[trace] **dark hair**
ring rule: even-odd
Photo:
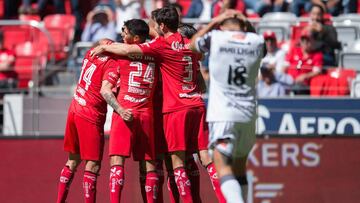
[[[180,24],[178,28],[179,33],[184,37],[189,39],[193,38],[192,37],[197,31],[192,25],[188,24],[187,24],[183,23],[185,24]]]
[[[238,25],[240,27],[241,31],[246,31],[245,28],[246,30],[246,25],[245,21],[244,21],[240,19],[235,17],[230,17],[232,18],[228,18],[224,20],[220,23],[221,26],[227,24],[231,24]]]
[[[176,8],[170,6],[166,6],[166,7],[161,8],[155,17],[156,22],[160,25],[162,23],[171,31],[176,32],[179,25],[179,16],[177,11]]]
[[[134,36],[137,35],[140,37],[141,42],[145,42],[145,41],[149,34],[149,27],[145,21],[140,19],[132,19],[124,22],[124,26],[129,30],[130,34]]]
[[[102,12],[95,14],[92,19],[93,21],[93,23],[99,23],[103,26],[107,25],[109,21],[108,16],[106,13]]]
[[[169,6],[175,7],[175,8],[180,10],[180,14],[181,12],[182,14],[183,8],[180,4],[175,2],[176,3],[170,3]]]
[[[312,4],[310,10],[311,10],[316,7],[317,8],[321,9],[320,10],[322,15],[324,15],[326,12],[325,8],[322,6],[318,4]]]
[[[160,10],[160,8],[156,9],[151,12],[151,19],[156,21],[156,17]]]

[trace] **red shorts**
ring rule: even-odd
[[[148,112],[133,112],[133,120],[130,122],[125,122],[118,113],[113,113],[110,134],[109,151],[109,155],[118,155],[126,157],[130,157],[131,153],[133,154],[133,158],[135,161],[146,160],[155,160],[155,144],[154,135],[153,118],[153,114]]]
[[[165,135],[164,133],[163,122],[163,116],[161,110],[162,109],[158,110],[155,109],[154,112],[154,123],[155,141],[155,151],[156,155],[161,154],[167,153],[168,152]]]
[[[164,129],[168,150],[169,152],[180,151],[186,151],[192,153],[201,150],[206,150],[208,146],[208,126],[205,120],[206,114],[205,107],[197,107],[195,108],[191,108],[169,113],[164,114]]]
[[[64,141],[64,150],[68,152],[76,154],[80,154],[82,160],[89,160],[98,161],[102,160],[103,151],[104,147],[104,134],[103,125],[100,125],[90,122],[71,111],[69,111],[68,114],[65,132]]]

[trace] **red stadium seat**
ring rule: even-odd
[[[16,51],[15,70],[18,75],[18,82],[19,80],[18,87],[21,88],[26,88],[28,87],[28,83],[33,77],[33,72],[34,68],[36,68],[40,71],[45,67],[46,63],[46,58],[43,51],[36,45],[29,41],[24,43],[23,43],[16,46],[15,53]]]
[[[310,87],[310,92],[311,96],[342,96],[349,95],[350,93],[350,86],[351,82],[356,76],[356,71],[352,69],[337,68],[333,68],[328,70],[327,74],[322,75],[315,77],[311,80]]]
[[[18,44],[23,43],[27,41],[31,41],[32,39],[32,35],[31,28],[27,26],[4,26],[1,28],[4,34],[4,46],[9,49],[14,50],[15,46]]]
[[[45,27],[49,32],[51,36],[55,46],[55,56],[56,60],[60,60],[66,58],[67,54],[67,50],[66,50],[71,44],[73,40],[75,27],[75,18],[73,15],[61,14],[55,14],[53,15],[49,15],[44,18],[44,23]],[[39,34],[36,40],[37,42],[43,46],[48,46],[49,44],[48,40],[44,34]],[[64,34],[65,32],[65,36],[64,38]]]

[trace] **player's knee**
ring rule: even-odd
[[[222,139],[217,141],[214,147],[214,150],[218,151],[219,153],[228,158],[231,159],[233,152],[234,148],[234,144],[232,143],[230,139]]]
[[[119,156],[111,156],[110,159],[110,165],[113,166],[115,165],[119,165],[123,166],[125,162],[125,157]]]
[[[209,156],[209,151],[207,150],[201,150],[199,153],[201,164],[205,167],[211,163],[212,161],[212,159],[210,155]]]
[[[87,161],[86,163],[85,170],[96,174],[100,171],[100,166],[101,168],[100,162],[96,161]]]
[[[69,168],[70,170],[75,171],[78,165],[80,164],[81,160],[68,160],[66,164]]]

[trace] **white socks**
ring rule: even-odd
[[[220,181],[221,181],[221,190],[227,202],[228,203],[244,203],[243,199],[242,198],[242,193],[240,185],[236,178],[232,175],[227,175],[223,177],[222,177]]]

